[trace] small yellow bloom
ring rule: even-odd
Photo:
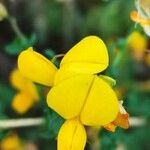
[[[89,36],[82,40],[72,48],[68,52],[61,61],[59,70],[48,60],[41,55],[35,52],[30,48],[24,51],[19,55],[18,62],[18,66],[20,71],[27,77],[34,81],[48,86],[53,86],[48,94],[47,99],[48,106],[50,107],[67,120],[64,124],[60,130],[58,137],[58,149],[61,150],[76,150],[74,149],[82,150],[84,149],[86,137],[84,125],[91,126],[103,126],[107,124],[112,122],[116,117],[119,111],[119,107],[117,97],[115,93],[107,82],[110,77],[103,77],[96,74],[101,72],[107,68],[109,61],[107,49],[105,45],[102,40],[95,36]],[[82,135],[80,136],[77,139],[77,135]]]
[[[130,14],[131,19],[136,22],[140,24],[142,25],[140,26],[145,26],[145,25],[149,26],[150,24],[150,19],[146,19],[139,15],[137,11],[132,11]]]
[[[18,137],[17,135],[13,134],[11,135],[10,135],[2,140],[0,143],[0,149],[3,150],[23,150],[22,147],[21,142]]]
[[[136,5],[137,11],[132,11],[130,14],[131,19],[137,23],[139,23],[143,28],[145,32],[149,37],[150,35],[150,1],[148,0],[136,0]]]
[[[144,54],[147,48],[148,44],[148,42],[146,38],[140,33],[136,31],[133,32],[128,36],[127,41],[128,46],[131,50],[133,57],[138,61],[139,61],[143,60]]]
[[[147,39],[139,32],[135,31],[133,32],[128,36],[127,41],[128,46],[134,51],[143,51],[141,52],[145,51],[148,45]]]
[[[6,18],[8,14],[6,9],[4,5],[1,3],[0,4],[0,21],[1,21],[5,18]]]
[[[35,86],[31,81],[31,80],[28,79],[21,74],[18,69],[17,69],[13,70],[13,71],[10,76],[10,81],[13,87],[19,91],[14,97],[12,101],[12,108],[17,112],[20,114],[26,113],[32,106],[33,104],[39,100],[39,96],[37,92],[37,90]]]

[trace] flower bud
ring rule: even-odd
[[[0,21],[1,21],[8,16],[8,13],[5,7],[1,2],[0,5]]]

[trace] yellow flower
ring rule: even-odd
[[[138,23],[142,26],[149,26],[150,24],[150,19],[146,19],[141,16],[140,17],[140,13],[139,15],[137,11],[132,11],[130,14],[131,19],[136,22]]]
[[[127,39],[127,43],[128,47],[132,50],[132,54],[135,59],[139,61],[143,60],[144,55],[145,51],[146,50],[148,46],[148,42],[146,38],[140,33],[136,31],[133,32],[129,35]]]
[[[130,14],[131,19],[137,23],[139,23],[143,28],[145,32],[149,37],[150,35],[150,1],[148,0],[136,0],[136,5],[137,11],[132,11]]]
[[[13,70],[10,76],[10,81],[13,87],[17,90],[18,90],[18,92],[14,97],[12,101],[12,108],[17,112],[20,114],[26,113],[32,106],[33,104],[39,100],[39,96],[37,92],[37,90],[35,86],[32,82],[32,81],[28,79],[21,74],[18,69],[14,69],[16,70]]]
[[[22,150],[21,142],[18,137],[17,135],[13,134],[11,135],[10,135],[2,140],[0,143],[0,149],[3,150]]]
[[[143,51],[141,52],[145,51],[148,45],[147,39],[139,32],[135,31],[131,33],[127,39],[127,43],[130,48],[135,51]]]
[[[118,101],[115,93],[112,89],[110,85],[104,80],[104,77],[98,76],[96,74],[101,72],[107,68],[109,61],[107,49],[105,45],[102,40],[95,36],[89,36],[82,40],[72,48],[68,52],[61,61],[60,66],[58,70],[50,61],[30,48],[26,50],[21,53],[18,59],[18,66],[20,71],[27,77],[34,81],[48,86],[53,86],[48,94],[47,99],[48,106],[54,110],[60,115],[67,120],[63,125],[60,130],[58,136],[58,150],[83,150],[85,145],[86,137],[84,125],[91,126],[103,126],[111,122],[115,119],[117,115],[119,110]]]

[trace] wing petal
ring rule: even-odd
[[[19,55],[18,62],[18,67],[21,73],[26,77],[30,79],[35,82],[48,86],[52,86],[53,84],[55,74],[57,70],[57,69],[52,62],[51,62],[43,56],[40,54],[32,50],[34,49],[30,48],[24,51]]]

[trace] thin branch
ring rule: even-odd
[[[147,120],[146,119],[141,117],[142,118],[138,117],[131,117],[130,116],[129,121],[131,127],[136,127],[145,125],[147,122]]]
[[[8,19],[10,23],[12,28],[17,36],[23,41],[27,40],[26,39],[25,35],[23,34],[19,27],[17,22],[15,18],[13,17],[8,16]]]
[[[4,120],[0,120],[0,129],[5,129],[14,128],[25,127],[34,126],[38,126],[44,124],[45,120],[44,118],[28,118],[26,119],[12,119]]]
[[[59,55],[55,55],[51,60],[52,63],[53,61],[53,63],[58,59],[56,58],[64,57],[65,54],[57,54]]]

